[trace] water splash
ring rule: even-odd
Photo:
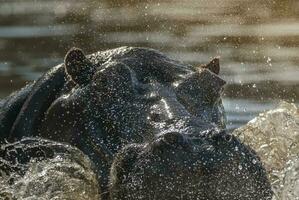
[[[293,104],[282,102],[278,108],[261,114],[246,125],[234,131],[233,134],[237,135],[242,141],[253,148],[261,158],[269,174],[273,189],[275,193],[274,199],[285,200],[290,200],[299,199],[298,181],[299,179],[299,164],[298,160],[299,150],[299,109]]]
[[[50,152],[46,152],[45,154],[47,158],[44,159],[31,157],[29,163],[21,163],[21,161],[16,161],[17,169],[6,171],[3,167],[6,163],[9,167],[11,160],[5,160],[8,156],[1,157],[0,176],[0,199],[19,199],[28,200],[39,199],[43,200],[54,199],[75,199],[82,200],[86,199],[93,200],[99,199],[98,185],[96,176],[92,169],[91,161],[79,150],[69,145],[53,142],[43,144],[43,140],[39,140],[36,144],[41,144],[47,148],[41,151],[48,151],[48,147]],[[31,148],[32,142],[24,145],[20,145],[24,140],[9,145],[9,148],[13,147],[12,151],[18,151],[20,146],[22,146],[22,152],[24,152]],[[2,150],[8,146],[2,145],[0,150]],[[10,150],[5,151],[10,154]],[[51,154],[48,158],[47,154]]]

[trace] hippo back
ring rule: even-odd
[[[25,101],[29,95],[32,89],[33,85],[32,83],[25,86],[25,87],[20,90],[13,93],[9,96],[5,98],[0,101],[0,141],[3,142],[3,140],[8,138],[9,134],[15,120],[20,112],[21,109]]]

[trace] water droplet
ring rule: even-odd
[[[267,57],[267,64],[270,66],[272,66],[272,62],[271,64],[272,59],[269,57]]]

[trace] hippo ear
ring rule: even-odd
[[[202,66],[204,68],[208,69],[212,72],[218,75],[220,71],[219,57],[217,57],[213,59],[207,64]]]
[[[80,85],[89,82],[91,78],[92,74],[92,66],[91,62],[87,59],[82,50],[74,47],[69,50],[66,55],[64,60],[65,68],[66,73],[70,76],[73,81]]]

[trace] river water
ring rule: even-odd
[[[68,49],[74,46],[82,48],[86,53],[122,46],[143,46],[157,49],[181,61],[195,65],[206,63],[215,56],[221,56],[221,75],[227,82],[223,97],[228,119],[228,128],[232,130],[245,124],[263,111],[274,108],[282,100],[299,104],[299,1],[295,0],[184,0],[68,0],[61,1],[55,0],[1,0],[0,5],[0,97],[4,97],[13,91],[20,88],[30,81],[34,80],[51,67],[62,62],[65,54]]]

